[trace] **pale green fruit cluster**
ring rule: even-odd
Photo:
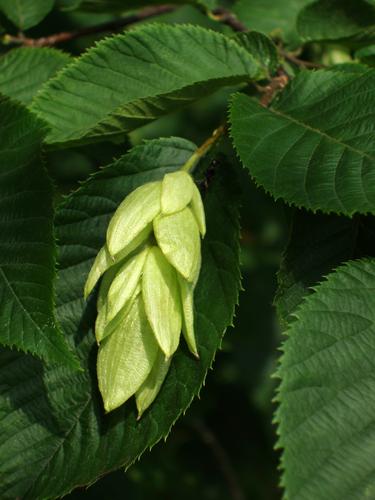
[[[139,417],[155,399],[167,374],[171,359],[179,345],[181,330],[191,352],[198,357],[194,328],[194,316],[193,297],[201,266],[201,239],[206,231],[204,209],[199,191],[190,175],[182,170],[165,175],[162,181],[148,183],[134,190],[119,206],[108,226],[106,243],[99,252],[88,277],[85,287],[85,298],[90,294],[100,277],[103,276],[98,293],[97,306],[98,314],[95,327],[96,338],[99,345],[97,365],[98,380],[106,411],[114,410],[135,394]]]

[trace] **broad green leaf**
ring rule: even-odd
[[[159,345],[167,358],[171,357],[178,348],[182,324],[182,313],[179,287],[176,270],[171,265],[157,246],[152,246],[148,253],[144,267],[142,279],[142,294],[145,306],[147,317]]]
[[[361,61],[369,65],[374,66],[375,60],[375,44],[361,48],[355,52],[355,57]]]
[[[237,16],[250,30],[254,30],[275,36],[280,37],[287,42],[294,44],[298,42],[298,38],[295,25],[298,13],[304,7],[312,1],[310,0],[239,0],[235,5],[233,9]]]
[[[259,61],[263,67],[266,74],[271,77],[279,67],[280,63],[277,49],[271,38],[260,32],[254,31],[245,32],[236,34],[234,38],[236,42],[242,46]]]
[[[375,451],[375,437],[373,433],[375,405],[375,296],[373,292],[375,285],[375,259],[368,259],[349,262],[335,271],[307,297],[296,313],[296,318],[288,331],[278,374],[281,378],[278,396],[279,406],[276,417],[278,423],[279,445],[283,448],[282,465],[284,470],[283,484],[288,499],[305,500],[328,499],[332,500],[373,498],[375,490],[375,468],[373,458]]]
[[[184,278],[190,282],[194,282],[199,272],[200,264],[200,252],[201,248],[199,230],[196,220],[190,208],[186,208],[171,215],[162,215],[157,217],[154,221],[154,233],[158,244],[165,256],[171,264]]]
[[[26,30],[36,25],[44,19],[54,6],[55,0],[0,0],[0,10],[7,16],[9,20],[21,30]]]
[[[176,170],[187,161],[197,148],[191,143],[181,139],[168,139],[149,142],[135,149],[109,167],[102,170],[66,201],[59,211],[57,222],[57,233],[59,244],[58,315],[68,338],[74,343],[85,366],[85,372],[73,373],[61,368],[45,367],[35,359],[16,352],[5,351],[0,354],[0,386],[8,389],[0,395],[0,415],[8,415],[1,422],[0,463],[0,498],[21,497],[25,500],[62,497],[75,487],[91,483],[104,473],[122,467],[129,467],[142,453],[168,434],[174,422],[183,413],[200,390],[214,356],[222,341],[223,332],[232,321],[239,288],[238,222],[236,189],[231,188],[235,174],[229,165],[217,170],[204,199],[207,218],[207,234],[203,243],[203,259],[202,270],[195,294],[197,344],[200,351],[200,362],[184,349],[179,349],[172,361],[170,370],[156,400],[138,423],[135,403],[130,401],[113,413],[105,416],[97,385],[95,369],[96,349],[91,327],[95,320],[95,300],[87,306],[82,296],[83,287],[94,258],[104,242],[108,222],[115,209],[127,194],[146,182],[161,179],[165,173]]]
[[[148,229],[153,220],[159,213],[161,209],[161,182],[153,182],[147,183],[128,195],[119,206],[110,222],[107,232],[107,245],[111,255],[115,256],[121,253],[130,246],[135,250],[134,241],[146,230],[146,238],[141,238],[141,240],[146,239],[149,233]]]
[[[55,322],[53,310],[53,285],[55,274],[54,244],[53,233],[52,188],[42,163],[41,152],[41,145],[44,133],[42,124],[31,115],[26,109],[0,96],[0,205],[1,209],[0,228],[0,343],[34,354],[50,362],[76,366],[75,360]]]
[[[19,101],[28,106],[36,94],[45,83],[72,60],[69,55],[61,51],[50,48],[29,48],[25,47],[11,50],[5,55],[0,58],[0,92],[3,94]]]
[[[354,42],[361,42],[375,40],[375,7],[365,0],[319,0],[306,6],[301,12],[298,17],[297,24],[298,32],[303,40],[312,41],[346,40]]]
[[[166,359],[164,353],[159,349],[157,356],[150,373],[145,381],[138,390],[136,394],[136,402],[138,413],[138,418],[140,418],[144,412],[155,400],[168,373],[172,358]]]
[[[221,86],[261,78],[264,71],[254,57],[234,41],[221,34],[195,26],[177,26],[153,24],[101,41],[47,84],[34,102],[33,110],[49,124],[50,131],[47,137],[47,143],[89,142],[108,139],[140,126],[203,95],[211,93]]]
[[[101,342],[98,353],[97,369],[99,388],[103,398],[105,410],[109,412],[117,408],[134,395],[145,381],[150,373],[157,356],[159,348],[146,316],[141,294],[138,294],[119,328]]]
[[[265,108],[249,97],[239,94],[234,97],[231,108],[232,139],[243,163],[249,169],[255,180],[277,199],[282,198],[289,203],[310,209],[346,214],[375,212],[375,148],[373,139],[375,127],[370,105],[375,99],[375,70],[355,73],[347,71],[323,71],[302,72],[296,77],[270,109]]]
[[[161,201],[161,210],[164,215],[172,214],[185,208],[189,204],[192,199],[194,186],[194,183],[190,175],[183,171],[179,171],[165,176],[162,182]]]

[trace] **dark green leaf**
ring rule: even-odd
[[[180,139],[169,139],[149,142],[137,148],[92,178],[76,193],[67,199],[60,211],[57,222],[57,232],[60,244],[60,268],[58,284],[58,313],[65,332],[76,345],[83,362],[88,365],[84,373],[74,375],[63,369],[44,369],[33,359],[14,353],[3,353],[0,360],[0,387],[6,387],[6,392],[0,399],[0,414],[8,415],[1,425],[0,462],[0,497],[5,498],[42,499],[60,497],[76,486],[90,483],[112,469],[131,465],[143,452],[169,433],[171,426],[199,392],[215,354],[221,343],[223,332],[232,320],[239,289],[238,220],[235,193],[232,189],[233,172],[229,165],[224,165],[215,175],[204,198],[208,225],[208,230],[203,246],[203,267],[196,291],[196,331],[201,357],[199,362],[183,348],[174,358],[168,376],[156,401],[137,423],[135,403],[131,401],[109,415],[105,415],[97,388],[95,368],[96,346],[91,327],[95,319],[94,299],[86,308],[82,295],[84,283],[96,252],[103,243],[109,218],[126,194],[143,183],[161,177],[164,173],[179,168],[195,150],[193,143]]]
[[[90,0],[83,0],[81,3],[80,9],[99,12],[108,12],[115,11],[120,12],[154,4],[161,4],[160,0]],[[218,1],[216,0],[175,0],[173,4],[196,4],[196,5],[211,9],[217,5]]]
[[[54,249],[52,221],[52,188],[42,165],[41,154],[41,144],[43,136],[41,125],[26,109],[1,97],[0,102],[0,179],[0,200],[1,208],[0,231],[0,343],[30,352],[51,362],[59,362],[74,366],[76,363],[55,323],[53,312]]]
[[[307,297],[296,313],[296,319],[287,333],[288,337],[283,347],[283,354],[278,374],[282,379],[278,396],[280,403],[276,416],[278,424],[279,444],[284,450],[282,460],[284,471],[283,484],[286,489],[286,496],[291,500],[309,500],[326,499],[333,500],[373,498],[375,493],[375,437],[372,432],[375,421],[375,304],[375,259],[349,262],[335,271]]]
[[[0,9],[8,18],[15,25],[22,30],[26,30],[36,25],[43,20],[52,9],[54,5],[55,0],[0,0]]]
[[[303,40],[314,41],[330,40],[367,41],[375,39],[375,6],[370,5],[366,0],[319,0],[304,8],[298,16],[297,25],[298,32]]]
[[[270,110],[247,96],[239,94],[234,97],[231,109],[232,136],[236,148],[245,166],[249,168],[256,181],[277,199],[281,198],[290,203],[310,209],[346,214],[375,212],[375,148],[373,139],[375,128],[371,104],[375,99],[375,71],[369,70],[365,72],[331,71],[301,72],[282,94]]]
[[[11,51],[4,56],[0,58],[0,92],[27,105],[29,104],[45,82],[54,76],[57,72],[71,61],[71,57],[61,51],[50,48],[18,48]]]
[[[306,294],[311,293],[311,287],[319,282],[337,266],[350,259],[374,255],[375,243],[375,223],[374,216],[349,218],[332,215],[313,214],[305,211],[296,210],[292,217],[290,238],[284,256],[278,276],[279,286],[275,302],[281,323],[286,327],[291,320],[296,308],[302,301]]]
[[[280,37],[290,43],[299,43],[295,26],[297,16],[300,10],[312,0],[240,0],[235,4],[234,11],[238,17],[250,30],[254,30]]]
[[[263,67],[266,75],[271,76],[276,71],[280,64],[276,46],[274,44],[270,38],[262,33],[254,31],[248,31],[250,32],[239,33],[234,37],[235,41],[242,46],[260,62]]]
[[[260,65],[245,49],[223,35],[195,26],[174,26],[154,24],[102,41],[48,83],[34,102],[33,108],[49,125],[51,129],[47,137],[47,143],[87,142],[107,139],[146,123],[203,95],[211,93],[218,87],[261,77],[264,72]]]

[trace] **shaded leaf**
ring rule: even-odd
[[[335,40],[346,40],[354,42],[361,42],[375,40],[375,6],[364,0],[319,0],[306,6],[301,12],[298,17],[297,24],[298,31],[302,39],[310,41]]]
[[[295,26],[298,13],[304,7],[312,0],[280,0],[276,1],[272,0],[239,0],[234,7],[234,11],[242,22],[251,30],[255,30],[267,34],[280,37],[288,43],[298,43],[298,37]]]
[[[234,38],[238,44],[242,46],[259,61],[267,75],[272,76],[280,65],[277,49],[271,38],[260,32],[254,31],[245,32],[236,34]]]
[[[53,8],[55,0],[0,0],[0,9],[10,20],[14,24],[21,30],[26,30],[40,23]]]
[[[55,322],[53,310],[53,288],[55,259],[54,254],[55,249],[53,235],[52,188],[42,164],[41,153],[41,144],[44,132],[41,124],[23,107],[4,98],[0,98],[0,205],[1,209],[0,228],[0,343],[30,352],[50,362],[57,362],[76,367],[76,362]]]

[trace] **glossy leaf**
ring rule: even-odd
[[[43,166],[41,152],[41,145],[44,133],[42,124],[38,121],[23,107],[0,96],[0,204],[1,208],[0,229],[0,343],[34,354],[52,363],[56,362],[78,367],[75,357],[69,350],[61,332],[56,324],[53,310],[54,302],[53,286],[55,274],[54,243],[52,221],[52,187]]]
[[[91,49],[47,84],[34,103],[33,108],[50,126],[47,143],[87,142],[108,139],[135,128],[199,97],[213,92],[220,86],[260,78],[264,73],[258,62],[245,49],[223,35],[199,27],[153,24],[104,40]]]
[[[194,144],[180,139],[170,139],[149,142],[137,148],[111,166],[102,170],[66,201],[59,211],[57,222],[57,236],[60,243],[58,291],[58,315],[67,336],[76,347],[85,366],[85,372],[75,374],[62,368],[43,367],[38,361],[19,353],[5,351],[0,354],[0,386],[7,389],[0,397],[0,414],[8,414],[2,425],[2,439],[0,445],[0,496],[6,498],[21,497],[26,500],[38,498],[54,498],[63,496],[75,487],[91,483],[105,472],[130,465],[146,450],[168,434],[174,422],[183,413],[200,390],[216,351],[220,346],[225,328],[231,323],[238,296],[239,276],[237,190],[232,187],[235,174],[229,165],[218,170],[211,182],[204,200],[207,218],[207,234],[203,244],[203,261],[201,275],[195,294],[197,343],[201,356],[199,362],[189,353],[181,349],[174,356],[166,379],[156,400],[138,423],[135,403],[130,401],[114,412],[105,416],[97,385],[95,369],[96,350],[92,327],[95,320],[95,301],[91,301],[87,307],[82,295],[84,283],[95,256],[103,244],[109,219],[118,205],[128,193],[146,182],[161,179],[165,173],[175,170],[185,163],[195,150]]]
[[[287,202],[305,208],[345,214],[375,212],[375,152],[373,138],[375,127],[369,105],[375,97],[375,71],[358,72],[332,71],[301,72],[292,82],[270,109],[263,107],[250,97],[239,94],[235,96],[231,107],[232,139],[243,163],[249,169],[255,180],[277,199],[282,198]]]

